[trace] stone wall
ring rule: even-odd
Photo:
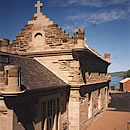
[[[92,116],[94,116],[99,112],[98,105],[98,97],[99,99],[98,92],[100,90],[95,90],[97,91],[93,91],[92,94]]]
[[[69,97],[69,90],[67,89],[66,93],[65,91],[61,93],[61,112],[62,110],[60,120],[61,122],[60,127],[61,125],[60,129],[63,130],[68,130],[69,128],[69,122],[68,115],[68,111]]]
[[[85,92],[88,91],[84,89],[82,93],[86,93],[85,94],[81,96],[80,105],[80,129],[85,130],[86,130],[86,129],[90,124],[93,120],[97,114],[98,114],[102,111],[105,110],[108,103],[108,99],[107,101],[108,95],[108,91],[104,91],[109,87],[107,86],[103,86],[105,87],[101,86],[104,88],[101,88],[91,91],[92,105],[92,116],[89,120],[88,117],[88,102],[89,100],[88,95],[90,94]],[[99,91],[101,94],[101,107],[99,110]],[[95,85],[96,87],[96,84]]]
[[[22,29],[21,33],[20,31],[18,36],[16,36],[16,37],[13,41],[9,46],[9,52],[14,53],[25,52],[30,48],[29,43],[30,42],[32,41],[32,29],[33,25],[29,24],[31,25],[24,25],[26,26]]]
[[[87,123],[88,119],[88,93],[86,93],[82,98],[81,96],[80,105],[80,128],[82,128],[82,130],[86,130]]]
[[[0,97],[0,129],[3,130],[13,130],[13,110],[9,109],[8,108],[6,105],[3,97]]]

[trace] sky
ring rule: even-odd
[[[129,0],[41,0],[44,6],[41,9],[44,14],[57,24],[64,30],[72,36],[74,29],[80,28],[84,28],[85,30],[86,44],[95,50],[99,53],[104,56],[104,53],[111,53],[111,64],[108,70],[109,72],[126,71],[130,68],[130,4]],[[36,0],[0,0],[0,38],[7,38],[11,41],[15,38],[27,22],[33,17],[36,10],[33,5],[38,1]]]

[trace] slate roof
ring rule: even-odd
[[[9,59],[9,64],[14,65],[19,65],[21,68],[21,81],[22,85],[26,87],[29,90],[31,90],[45,88],[58,88],[65,87],[68,85],[58,77],[44,66],[42,65],[34,59],[32,58],[28,58],[20,56],[11,56],[10,54]]]

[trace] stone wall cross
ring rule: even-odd
[[[37,13],[34,15],[38,17],[39,16],[41,16],[42,12],[41,11],[41,7],[44,5],[39,1],[38,0],[36,5],[35,3],[35,8],[37,8]]]

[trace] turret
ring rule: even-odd
[[[3,52],[8,52],[8,50],[9,40],[7,39],[0,39],[0,51]]]
[[[8,66],[4,66],[5,80],[5,86],[6,84],[5,92],[19,92],[20,90],[20,67],[16,65],[6,65]]]
[[[75,29],[74,32],[74,43],[75,43],[77,48],[84,48],[85,44],[85,33],[84,29]]]
[[[109,62],[110,64],[110,53],[105,53],[104,56],[105,60]]]

